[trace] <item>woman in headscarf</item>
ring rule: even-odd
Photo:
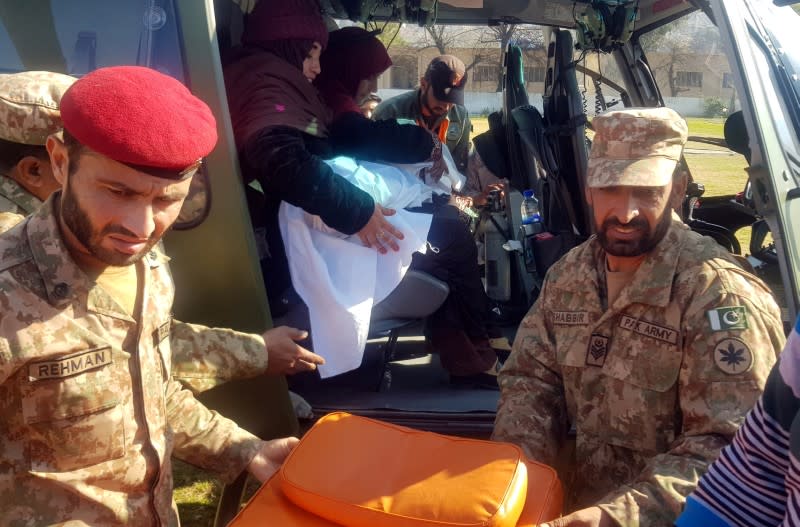
[[[320,59],[321,71],[314,82],[332,113],[330,136],[331,145],[336,155],[345,155],[364,160],[394,163],[417,163],[430,160],[434,162],[435,179],[445,170],[441,152],[442,146],[438,138],[423,128],[412,124],[400,124],[393,120],[372,121],[364,116],[361,106],[377,89],[377,78],[391,66],[392,62],[383,44],[370,32],[358,27],[346,27],[330,33],[327,50]]]
[[[283,0],[279,2],[260,2],[249,17],[242,39],[243,44],[225,67],[225,80],[234,132],[243,175],[247,183],[257,179],[263,191],[263,202],[255,206],[264,211],[263,224],[266,229],[271,259],[264,271],[272,291],[281,291],[291,284],[276,214],[282,200],[321,217],[327,226],[345,234],[358,234],[363,243],[384,253],[389,249],[398,250],[395,240],[403,237],[384,217],[395,213],[376,204],[369,195],[337,175],[321,160],[336,155],[349,155],[363,159],[406,162],[423,161],[432,157],[438,143],[426,131],[410,126],[400,129],[410,146],[402,157],[393,157],[399,141],[395,135],[391,140],[392,149],[377,139],[370,141],[372,151],[362,143],[348,145],[344,134],[332,133],[348,123],[350,112],[359,116],[356,127],[376,125],[361,115],[355,99],[363,80],[367,80],[385,70],[392,63],[387,60],[379,64],[380,71],[361,72],[354,69],[348,81],[359,77],[355,90],[340,83],[345,97],[332,103],[333,111],[326,106],[312,83],[320,73],[319,57],[328,44],[328,35],[316,0]],[[414,254],[412,268],[429,272],[447,282],[452,291],[443,308],[434,317],[430,337],[455,383],[496,388],[497,355],[489,345],[485,327],[486,302],[476,265],[476,252],[468,232],[455,213],[455,217],[439,220],[442,214],[435,214],[427,240],[440,251]],[[455,249],[468,246],[472,251],[460,256]]]
[[[422,127],[409,124],[398,124],[394,119],[373,122],[364,117],[363,106],[377,89],[377,78],[393,64],[382,42],[370,32],[358,27],[347,27],[330,33],[328,46],[320,61],[322,71],[314,81],[325,101],[333,112],[333,122],[329,135],[334,152],[366,160],[402,163],[415,163],[431,159],[435,163],[428,175],[437,180],[445,168],[441,158],[441,144],[438,138]],[[460,193],[453,192],[452,204],[459,208],[484,206],[490,190],[504,190],[504,182],[488,169],[478,153],[484,145],[476,143],[476,151],[471,153],[465,186]]]

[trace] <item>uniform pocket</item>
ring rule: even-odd
[[[32,364],[28,381],[23,383],[21,390],[23,418],[27,426],[27,453],[31,471],[60,472],[71,471],[124,456],[126,442],[121,389],[127,389],[127,383],[120,385],[114,374],[119,367],[111,360],[112,350],[106,347],[89,350],[54,360]],[[87,358],[91,361],[87,366]]]
[[[462,125],[459,123],[451,121],[449,124],[446,136],[446,141],[451,142],[458,141],[462,134]]]
[[[665,343],[649,342],[644,346],[622,348],[617,341],[617,349],[612,349],[602,371],[607,377],[608,389],[603,397],[604,419],[609,429],[607,443],[647,454],[665,451],[675,437],[677,393],[677,381],[680,373],[682,354],[676,347]]]

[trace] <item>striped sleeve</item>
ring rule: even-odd
[[[686,509],[676,523],[678,527],[710,526],[723,525],[757,527],[788,525],[800,525],[800,463],[797,458],[800,451],[800,419],[796,419],[800,408],[800,317],[790,336],[778,362],[771,372],[763,395],[749,414],[731,444],[723,450],[718,460],[712,464],[687,503]]]

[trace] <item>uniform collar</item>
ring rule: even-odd
[[[126,320],[133,321],[110,295],[92,281],[87,276],[74,261],[64,243],[55,213],[55,207],[61,196],[60,191],[52,195],[29,219],[26,230],[29,248],[42,280],[50,304],[58,308],[63,308],[72,302],[86,297],[87,310],[103,313]],[[166,263],[169,259],[160,251],[155,248],[141,260],[150,268],[156,268]]]
[[[679,258],[686,240],[687,226],[673,213],[672,222],[665,236],[659,243],[648,255],[636,271],[630,284],[623,288],[614,305],[619,306],[624,306],[636,303],[661,307],[667,306],[671,300],[673,283]],[[605,254],[595,236],[592,241],[595,258],[595,265],[600,279],[605,281]]]
[[[4,173],[0,173],[0,196],[4,197],[16,205],[27,215],[31,213],[41,206],[42,202],[35,196],[31,194],[26,190],[16,181]]]

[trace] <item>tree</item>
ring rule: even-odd
[[[680,93],[689,89],[678,84],[677,71],[686,64],[693,52],[692,47],[692,40],[688,35],[688,25],[685,17],[658,28],[645,34],[642,39],[642,44],[646,51],[651,69],[657,78],[659,73],[666,78],[671,97],[676,97]]]
[[[434,25],[432,26],[426,26],[424,29],[427,36],[432,41],[432,47],[436,47],[440,54],[447,54],[447,48],[451,47],[455,36],[450,27],[442,25]],[[431,47],[431,43],[423,48]]]
[[[508,46],[511,42],[521,47],[524,51],[528,51],[542,48],[544,44],[544,35],[540,27],[512,24],[507,24],[503,23],[494,26],[490,26],[482,31],[481,42],[495,47],[499,45],[500,49],[500,56],[497,70],[498,70],[497,91],[500,92],[503,88],[503,66],[505,59],[505,54]]]
[[[376,36],[384,45],[388,51],[393,44],[403,48],[408,44],[404,38],[399,34],[404,24],[398,23],[380,23],[372,21],[368,23],[366,28],[367,30],[376,32]]]
[[[674,97],[690,88],[678,85],[678,73],[693,60],[696,65],[699,57],[720,54],[720,41],[719,32],[704,13],[696,12],[687,17],[683,17],[658,28],[643,35],[640,40],[647,56],[650,67],[656,77],[666,80],[669,90],[669,96]],[[707,65],[720,78],[724,71],[720,69],[716,71]]]
[[[434,46],[440,54],[448,54],[449,50],[456,48],[471,48],[475,50],[470,61],[465,63],[466,71],[471,71],[477,64],[486,60],[487,54],[477,45],[480,41],[481,29],[470,26],[456,26],[435,25],[424,27],[424,37],[422,49],[426,49]]]
[[[447,54],[449,49],[472,47],[479,36],[480,29],[472,26],[462,26],[432,25],[423,28],[422,49],[434,47],[438,50],[440,54]]]

